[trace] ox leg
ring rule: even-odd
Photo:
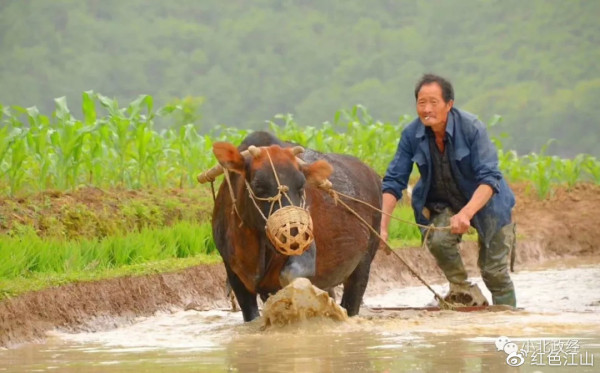
[[[230,266],[225,265],[226,270],[229,283],[234,292],[237,299],[239,305],[242,311],[243,317],[245,322],[252,321],[260,316],[258,308],[257,299],[256,295],[249,292],[241,281],[238,277],[229,267]]]
[[[307,250],[301,255],[288,257],[286,264],[280,273],[279,279],[281,287],[285,287],[295,279],[300,277],[307,278],[314,276],[316,272],[316,247],[313,241],[308,250]]]
[[[356,268],[344,283],[344,288],[341,302],[341,306],[347,310],[348,316],[354,316],[358,314],[367,285],[369,277],[371,263],[372,259],[368,253],[363,258]]]

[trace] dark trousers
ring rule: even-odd
[[[491,293],[493,304],[502,304],[516,307],[516,298],[513,284],[509,274],[508,258],[515,245],[515,224],[511,223],[501,228],[492,238],[489,245],[485,245],[480,236],[479,241],[479,253],[478,264],[484,283]],[[431,230],[427,237],[427,245],[449,282],[457,284],[467,284],[467,274],[461,257],[458,251],[458,245],[462,239],[462,235],[452,233],[448,230]],[[438,227],[450,226],[450,219],[454,214],[450,208],[445,208],[440,211],[430,211],[430,222]],[[427,230],[422,230],[423,238]]]

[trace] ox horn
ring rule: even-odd
[[[304,152],[304,148],[301,146],[294,146],[292,149],[293,154],[296,155],[297,155]]]
[[[255,158],[259,157],[262,152],[263,151],[259,148],[253,145],[250,145],[248,148],[248,152]]]
[[[217,177],[224,173],[223,165],[217,164],[211,168],[198,174],[197,181],[202,184],[209,182],[213,182]],[[255,157],[259,155],[261,151],[261,149],[255,146],[251,146],[246,150],[242,151],[240,154],[245,158],[251,156]],[[295,156],[296,155],[303,152],[304,148],[300,146],[295,146],[292,150]],[[297,162],[302,165],[306,164],[306,162],[300,158],[296,157]]]
[[[207,170],[197,175],[197,181],[202,184],[215,181],[216,177],[217,177],[224,173],[224,170],[222,164],[218,164]],[[240,153],[245,159],[251,155],[249,150],[245,150]]]

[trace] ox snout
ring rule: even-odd
[[[314,241],[312,219],[308,210],[300,207],[290,205],[279,209],[267,218],[265,229],[267,236],[277,251],[284,255],[296,256],[301,254],[308,250]]]
[[[313,240],[308,249],[303,254],[296,256],[289,256],[287,261],[279,276],[280,285],[284,287],[297,278],[306,278],[314,276],[316,272],[316,246]]]

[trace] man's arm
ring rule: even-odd
[[[384,192],[382,196],[382,209],[383,213],[381,221],[381,227],[380,234],[383,240],[387,242],[389,234],[389,230],[388,230],[391,219],[390,215],[392,214],[394,209],[397,202],[396,198],[393,194]]]
[[[467,204],[455,215],[450,219],[451,229],[451,233],[461,234],[465,233],[471,225],[470,222],[478,211],[484,207],[494,194],[498,192],[500,179],[503,177],[498,167],[498,162],[497,151],[490,139],[485,126],[481,121],[475,120],[471,128],[473,129],[469,134],[471,146],[471,153],[472,165],[476,180],[479,184],[473,195]]]
[[[481,184],[475,191],[471,199],[457,214],[451,217],[450,221],[451,229],[451,233],[456,234],[465,234],[471,225],[470,222],[475,214],[482,208],[485,206],[494,193],[493,188],[486,184]]]

